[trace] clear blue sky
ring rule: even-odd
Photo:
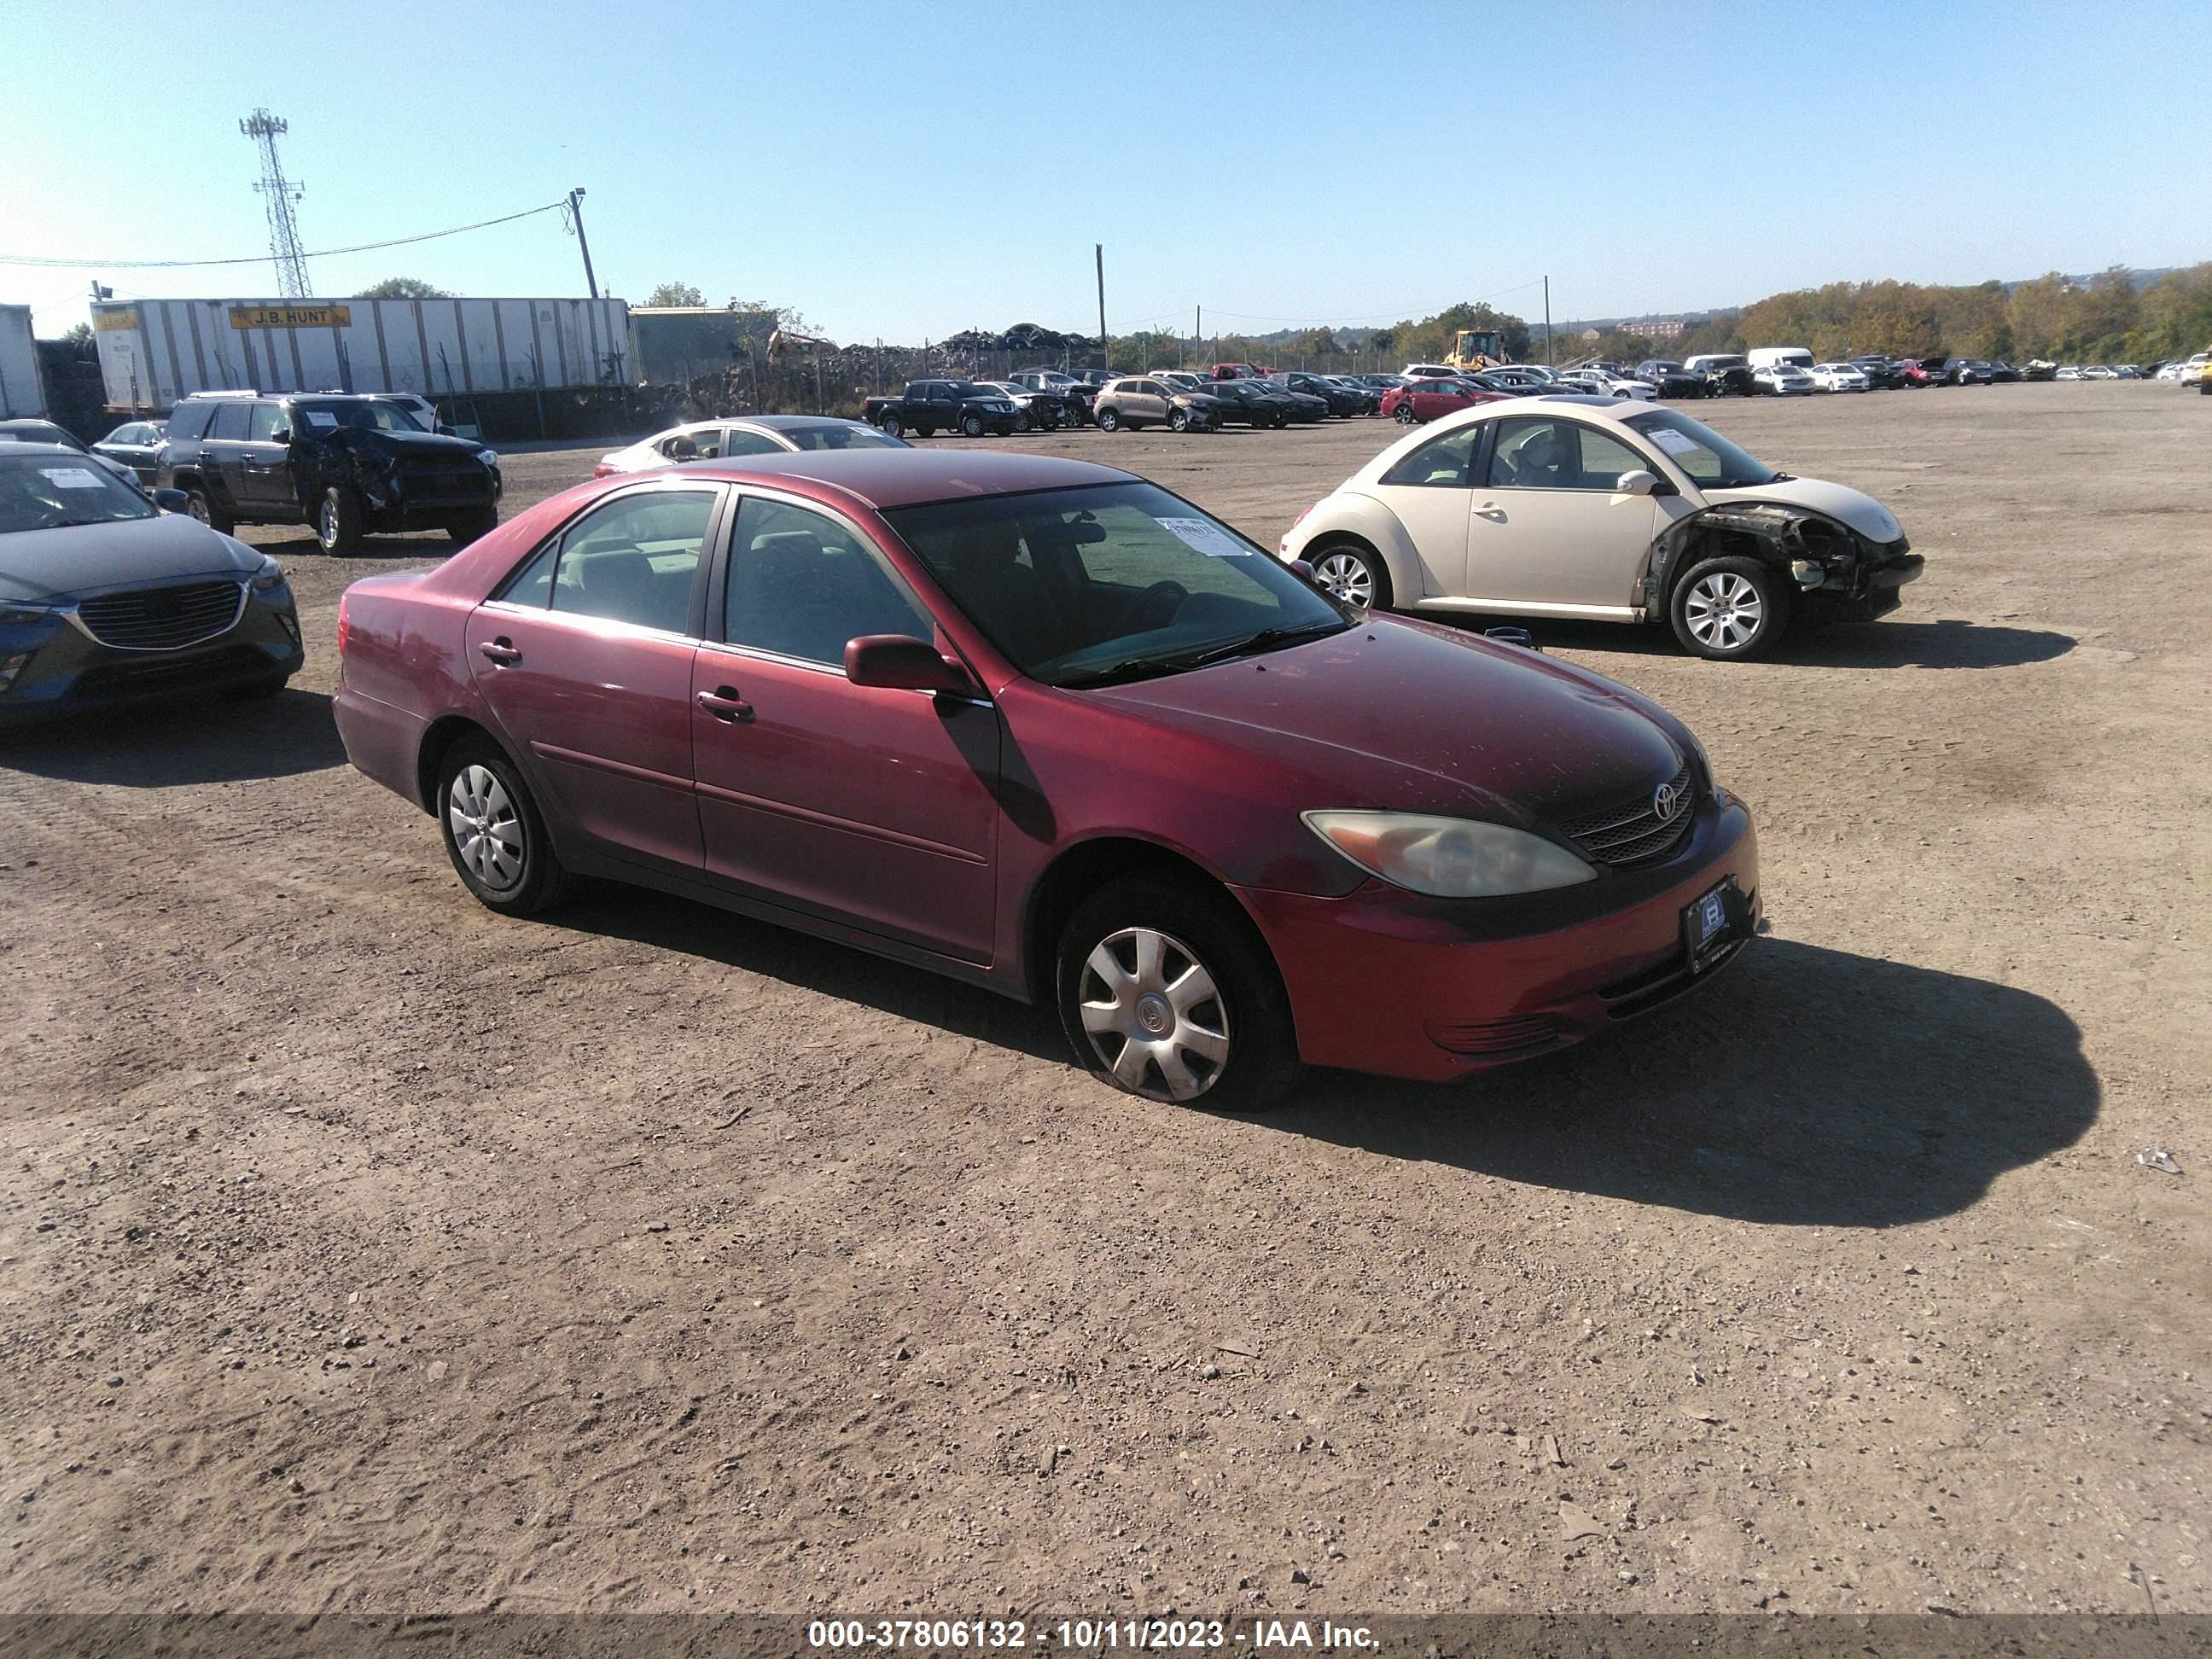
[[[909,340],[1024,320],[1095,330],[1091,244],[1104,242],[1111,326],[1236,327],[1381,323],[1480,297],[1535,318],[1547,272],[1556,319],[1698,308],[1840,278],[1960,282],[2212,258],[2212,7],[2193,3],[1717,5],[1275,3],[823,4],[333,3],[0,0],[0,253],[119,258],[218,258],[266,249],[253,151],[236,122],[259,104],[290,120],[284,158],[307,190],[298,219],[308,249],[392,238],[514,211],[586,186],[586,226],[602,285],[635,303],[662,279],[793,306],[838,340]],[[316,292],[334,296],[399,273],[472,295],[581,294],[576,246],[552,215],[471,235],[311,265]],[[69,327],[94,275],[124,295],[274,294],[267,264],[227,270],[0,270],[0,300],[34,303],[42,335]]]

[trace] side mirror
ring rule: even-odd
[[[872,635],[849,639],[843,652],[846,677],[855,685],[884,689],[908,690],[955,696],[973,696],[977,689],[965,667],[939,652],[933,645],[912,636],[895,635]]]
[[[1317,584],[1318,579],[1315,568],[1307,561],[1302,558],[1289,562],[1290,568],[1303,579],[1310,583]]]
[[[276,444],[284,444],[288,445],[293,441],[293,434],[289,428],[280,427],[271,431],[268,435],[266,441]]]
[[[1659,493],[1662,481],[1650,470],[1638,469],[1622,474],[1617,480],[1615,489],[1617,494],[1649,496]]]
[[[165,486],[152,492],[154,501],[158,508],[164,512],[179,513],[187,509],[190,498],[186,491]]]
[[[452,424],[443,422],[439,422],[434,424],[434,430],[437,435],[458,435],[455,428]]]

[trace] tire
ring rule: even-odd
[[[1394,418],[1401,426],[1411,427],[1416,423],[1418,417],[1414,409],[1409,401],[1401,401],[1395,412]]]
[[[1180,434],[1187,432],[1190,426],[1190,417],[1187,410],[1179,407],[1173,410],[1168,417],[1167,425],[1171,431]]]
[[[1738,660],[1755,656],[1769,647],[1789,625],[1791,597],[1784,583],[1757,560],[1739,556],[1725,556],[1705,561],[1684,574],[1670,596],[1668,613],[1676,638],[1691,653],[1713,660]]]
[[[1017,417],[1014,429],[1016,433],[1026,433],[1031,429],[1032,424],[1030,418],[1026,414]]]
[[[214,503],[203,488],[195,487],[188,492],[186,512],[191,516],[220,533],[231,534],[235,527],[234,521]]]
[[[1291,423],[1291,416],[1285,413],[1278,413],[1273,417],[1272,423],[1273,428],[1278,430],[1286,429]]]
[[[981,438],[985,435],[986,428],[985,423],[980,416],[972,414],[963,416],[960,424],[960,429],[963,435],[970,439]]]
[[[335,484],[325,490],[317,507],[313,525],[319,546],[325,555],[337,556],[352,552],[358,546],[362,534],[360,502],[351,491]]]
[[[900,417],[896,413],[886,412],[879,419],[878,428],[885,436],[901,440],[904,434],[904,426]]]
[[[1263,940],[1227,895],[1196,881],[1137,874],[1113,882],[1079,906],[1059,942],[1054,987],[1062,1026],[1079,1063],[1104,1083],[1147,1099],[1238,1112],[1261,1112],[1281,1101],[1302,1074],[1289,1000]]]
[[[1376,552],[1358,543],[1343,539],[1323,542],[1304,556],[1315,569],[1316,581],[1342,600],[1368,610],[1388,610],[1392,601],[1392,588],[1387,568]]]
[[[534,799],[507,755],[489,738],[474,735],[454,743],[441,762],[434,804],[447,854],[464,884],[478,901],[496,912],[519,916],[537,914],[561,902],[573,891],[574,878],[560,865]]]
[[[487,508],[469,518],[455,521],[447,526],[447,535],[457,546],[465,547],[489,533],[498,526],[497,508]]]
[[[1118,411],[1110,407],[1097,411],[1095,417],[1097,427],[1103,432],[1111,433],[1118,430],[1121,423]]]

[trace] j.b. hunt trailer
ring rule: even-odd
[[[94,303],[92,315],[107,404],[118,410],[162,412],[189,392],[208,390],[409,392],[433,398],[617,385],[630,378],[628,303],[620,300],[508,298],[323,301],[154,299]]]

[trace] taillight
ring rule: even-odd
[[[342,656],[347,648],[349,640],[349,623],[347,596],[342,594],[337,615],[337,647]]]

